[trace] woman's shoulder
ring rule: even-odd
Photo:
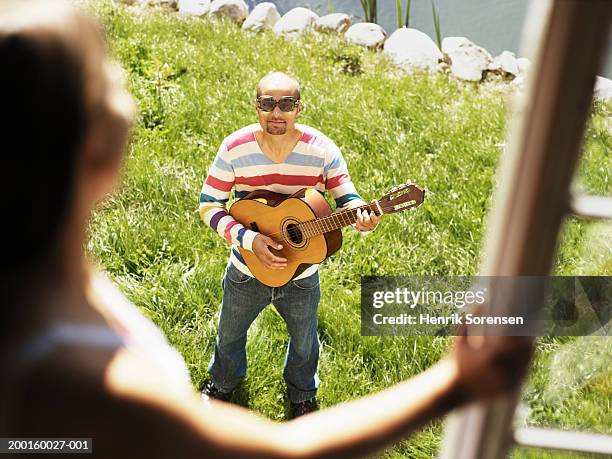
[[[191,388],[190,377],[185,363],[179,352],[171,346],[162,331],[122,294],[103,272],[96,272],[91,275],[90,290],[91,300],[108,322],[111,327],[121,336],[127,348],[156,367],[159,371],[172,376],[176,389],[183,391]]]

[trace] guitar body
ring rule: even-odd
[[[270,249],[276,255],[287,259],[287,268],[280,270],[270,269],[263,265],[252,251],[238,248],[249,269],[258,280],[271,287],[283,286],[303,272],[309,264],[320,263],[337,251],[342,245],[341,228],[309,238],[304,237],[294,226],[299,223],[330,215],[333,211],[323,196],[315,190],[303,189],[290,196],[263,190],[254,191],[232,205],[229,212],[232,217],[248,229],[259,232],[282,244],[283,249],[279,250]]]
[[[261,262],[253,252],[239,248],[241,254],[251,272],[260,282],[271,287],[280,287],[299,275],[311,264],[320,263],[337,251],[341,247],[342,237],[341,228],[356,223],[359,219],[359,212],[366,211],[379,217],[385,214],[401,212],[417,207],[423,202],[426,190],[408,181],[406,183],[395,187],[380,198],[362,206],[339,210],[334,213],[324,197],[316,190],[304,188],[290,196],[263,190],[254,191],[232,205],[229,212],[233,218],[248,229],[264,234],[282,245],[282,250],[269,249],[276,255],[287,259],[287,267],[281,270],[269,269]]]

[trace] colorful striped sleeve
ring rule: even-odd
[[[199,202],[199,214],[202,220],[227,241],[248,250],[252,250],[252,243],[257,233],[246,228],[234,219],[228,212],[226,206],[235,182],[234,170],[231,164],[227,147],[224,140],[210,168],[200,193]]]
[[[330,193],[334,200],[338,209],[345,208],[350,208],[366,204],[356,190],[351,180],[346,163],[339,148],[332,142],[326,153],[324,167],[324,173],[326,188]]]

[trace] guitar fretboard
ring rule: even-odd
[[[354,224],[357,220],[357,210],[372,212],[377,215],[381,215],[379,209],[375,201],[374,203],[361,206],[356,208],[348,209],[333,213],[328,216],[304,222],[303,222],[298,226],[303,235],[307,238],[316,236]]]

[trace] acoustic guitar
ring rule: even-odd
[[[312,189],[303,189],[289,196],[264,190],[258,190],[235,202],[230,208],[230,215],[248,229],[261,233],[275,240],[283,246],[282,250],[269,249],[276,255],[287,259],[287,267],[281,270],[267,268],[252,251],[238,248],[252,274],[262,283],[271,287],[283,286],[303,272],[310,264],[321,263],[339,249],[342,243],[342,228],[354,224],[357,220],[357,209],[366,210],[379,216],[387,214],[401,212],[418,206],[424,201],[425,190],[414,184],[405,184],[394,188],[377,200],[359,207],[333,212],[329,204],[320,192]]]

